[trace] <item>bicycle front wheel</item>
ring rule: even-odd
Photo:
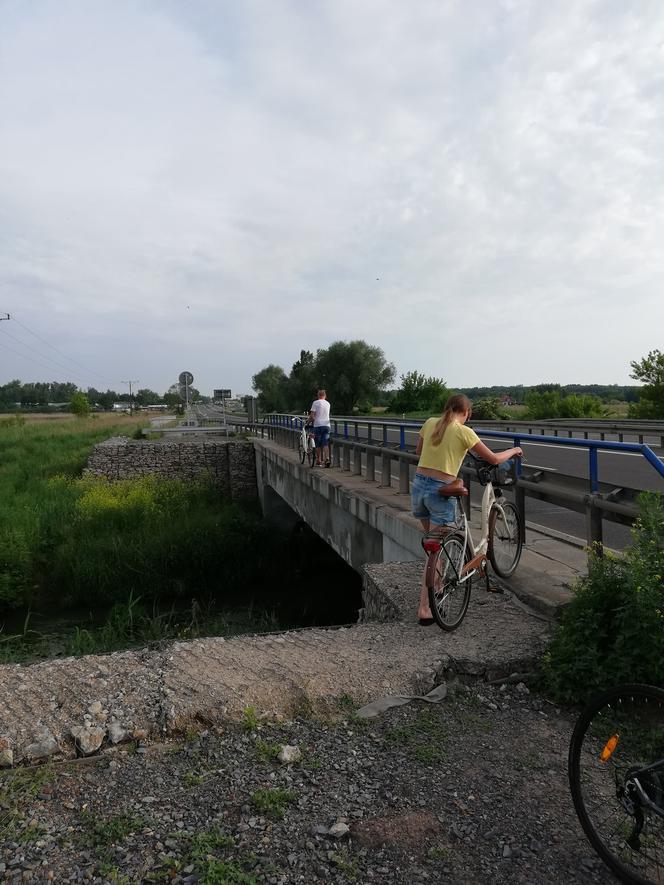
[[[510,502],[505,501],[498,504],[494,504],[490,510],[489,519],[488,556],[494,570],[500,577],[509,578],[515,570],[519,562],[522,550],[522,541],[521,518],[516,506]]]
[[[299,441],[299,455],[300,463],[304,465],[306,458],[306,450],[301,439]]]
[[[309,465],[313,468],[315,464],[316,458],[316,453],[315,444],[312,438],[309,438],[308,443],[308,448],[307,453]]]
[[[439,550],[429,554],[426,576],[430,607],[437,624],[445,631],[452,631],[460,625],[467,611],[471,590],[471,578],[469,574],[461,574],[466,560],[466,551],[463,535],[452,534],[444,539]]]
[[[568,772],[574,806],[585,833],[594,849],[614,873],[624,882],[647,885],[664,883],[664,689],[637,684],[621,684],[595,697],[581,713],[574,729],[569,750]]]

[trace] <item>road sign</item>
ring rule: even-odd
[[[181,385],[190,386],[192,385],[194,378],[193,373],[186,371],[182,371],[179,376],[179,382]]]
[[[215,389],[213,399],[217,400],[231,399],[231,389]]]

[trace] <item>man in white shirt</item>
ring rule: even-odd
[[[330,435],[330,404],[326,398],[326,390],[320,389],[317,394],[317,398],[312,404],[309,415],[314,425],[314,435],[316,447],[316,465],[320,467],[324,465],[326,468],[330,467],[329,443]]]

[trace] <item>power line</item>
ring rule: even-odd
[[[69,367],[59,363],[44,355],[30,345],[10,333],[4,329],[1,329],[2,334],[10,338],[16,342],[22,347],[34,352],[38,355],[39,359],[42,363],[47,362],[61,370],[62,370],[73,376],[81,378],[85,377],[78,372],[73,370]],[[29,359],[33,359],[35,358],[28,355],[19,353],[18,355]],[[17,351],[11,351],[15,353]]]
[[[110,379],[82,364],[73,358],[65,354],[45,339],[36,333],[19,320],[13,315],[11,318],[13,322],[20,326],[39,341],[53,350],[62,357],[85,371],[89,375],[93,375],[109,384],[116,384],[117,380]],[[6,317],[9,318],[9,313]]]
[[[20,352],[12,348],[7,345],[3,345],[3,349],[15,354],[23,359],[27,359],[44,366],[51,371],[53,370],[50,366],[46,366],[46,363],[39,359],[30,356]],[[69,377],[78,377],[68,369],[67,370]]]

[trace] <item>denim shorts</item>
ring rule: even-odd
[[[445,497],[438,494],[439,488],[450,484],[451,481],[442,481],[416,473],[411,490],[412,510],[413,516],[419,519],[429,520],[432,525],[453,525],[456,520],[456,500],[452,497]]]
[[[315,426],[314,431],[315,443],[317,448],[328,446],[330,437],[330,426]]]

